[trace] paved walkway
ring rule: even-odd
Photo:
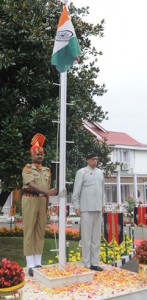
[[[121,268],[122,269],[123,269],[133,272],[138,273],[138,262],[133,259],[131,259],[131,260],[124,264]]]

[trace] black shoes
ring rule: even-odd
[[[90,269],[96,271],[103,271],[103,269],[101,267],[97,266],[91,266]]]
[[[34,276],[33,268],[29,268],[28,271],[28,275],[32,277]],[[42,266],[43,265],[39,265],[35,266],[35,268],[41,268]]]
[[[33,269],[31,268],[29,268],[28,271],[29,276],[33,277],[34,273],[33,274]]]

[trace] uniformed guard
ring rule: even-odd
[[[32,163],[25,166],[22,173],[23,180],[22,195],[22,211],[24,231],[24,237],[23,241],[24,249],[24,254],[26,257],[26,261],[29,275],[33,277],[33,267],[42,267],[41,262],[43,250],[44,242],[45,227],[46,221],[48,201],[49,201],[49,196],[56,195],[58,189],[54,188],[50,189],[51,176],[50,169],[42,166],[42,161],[44,156],[44,152],[43,147],[45,140],[45,136],[39,133],[37,133],[33,138],[31,142],[31,146],[30,150],[32,161]]]

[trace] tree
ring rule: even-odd
[[[59,108],[59,88],[53,83],[59,83],[59,74],[50,63],[56,29],[62,9],[62,4],[60,1],[32,0],[14,1],[16,0],[1,0],[0,9],[0,118],[2,121],[0,127],[0,150],[1,154],[0,163],[0,175],[2,191],[0,197],[0,205],[3,206],[9,193],[14,189],[21,187],[21,174],[23,166],[29,161],[29,154],[30,142],[34,134],[40,132],[46,136],[46,151],[45,164],[51,165],[51,159],[56,159],[57,125],[52,120],[57,120]],[[102,96],[105,91],[105,85],[100,86],[95,82],[99,72],[97,65],[97,58],[99,54],[91,44],[90,36],[103,36],[103,20],[98,24],[94,26],[83,21],[81,17],[88,13],[88,8],[76,9],[71,2],[69,9],[76,32],[83,54],[78,65],[75,65],[68,73],[68,103],[73,104],[67,108],[67,140],[74,140],[74,147],[70,145],[67,148],[67,165],[68,167],[67,176],[73,180],[75,171],[83,162],[83,158],[89,149],[101,149],[100,154],[102,165],[106,165],[108,160],[107,157],[110,151],[106,143],[98,145],[83,129],[82,120],[88,118],[89,120],[101,122],[107,115],[100,106],[97,106],[93,99],[94,95]],[[89,55],[91,58],[90,62],[88,59]]]

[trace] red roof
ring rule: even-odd
[[[134,146],[142,147],[144,146],[146,147],[147,145],[145,145],[139,142],[127,134],[122,132],[119,132],[107,131],[103,128],[97,123],[93,123],[86,121],[85,123],[87,130],[91,131],[92,132],[101,137],[102,137],[102,139],[106,138],[109,145],[117,145]],[[97,135],[97,139],[100,140],[100,139]]]
[[[134,146],[144,146],[139,142],[137,141],[133,138],[127,134],[122,132],[115,132],[111,131],[104,133],[103,131],[101,134],[102,137],[107,139],[107,143],[111,145],[117,145],[115,144],[119,145]]]

